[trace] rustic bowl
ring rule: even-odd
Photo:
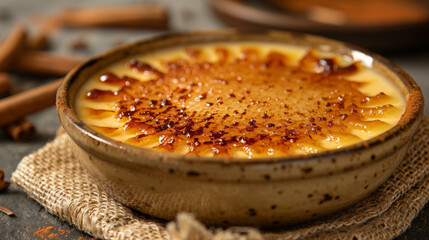
[[[223,225],[227,224],[269,226],[294,223],[318,217],[346,207],[365,197],[382,184],[392,173],[403,158],[421,120],[424,102],[421,90],[407,73],[394,64],[375,54],[348,44],[311,35],[272,31],[254,31],[222,30],[219,31],[164,35],[117,48],[92,59],[69,73],[59,89],[57,99],[57,109],[62,126],[71,138],[70,143],[76,157],[101,188],[118,201],[132,208],[156,217],[169,220],[174,219],[178,212],[190,212],[206,224]],[[351,146],[311,155],[294,157],[289,156],[265,159],[238,159],[231,161],[222,158],[187,156],[141,148],[118,142],[100,134],[83,123],[77,116],[74,105],[76,94],[81,85],[94,73],[111,64],[130,56],[168,47],[186,44],[207,43],[250,40],[286,43],[314,47],[320,51],[329,52],[348,56],[383,74],[399,88],[406,99],[406,109],[398,124],[388,131],[376,137]]]

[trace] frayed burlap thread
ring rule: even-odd
[[[429,117],[425,117],[403,162],[388,181],[368,197],[349,208],[326,217],[313,221],[270,232],[256,230],[252,228],[234,227],[225,230],[212,228],[208,229],[188,214],[179,214],[176,221],[169,224],[137,213],[117,202],[97,186],[75,158],[68,147],[69,137],[65,134],[61,134],[52,142],[22,160],[12,177],[12,181],[30,196],[40,203],[49,212],[74,225],[78,228],[96,237],[104,239],[198,239],[228,240],[243,239],[295,239],[392,239],[405,231],[429,199]]]

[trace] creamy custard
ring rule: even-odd
[[[247,42],[243,43],[222,43],[171,48],[131,57],[108,67],[95,74],[81,87],[75,104],[79,117],[93,129],[117,141],[155,150],[202,156],[220,156],[230,158],[247,158],[310,154],[351,145],[378,135],[393,127],[404,113],[405,100],[399,90],[387,78],[357,62],[351,62],[344,57],[322,55],[311,49],[280,44]]]

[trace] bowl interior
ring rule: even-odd
[[[333,53],[350,58],[354,61],[360,61],[367,67],[380,73],[392,82],[402,93],[406,101],[406,109],[398,124],[386,132],[374,138],[346,147],[309,155],[295,156],[274,157],[269,159],[235,159],[235,161],[227,161],[232,164],[237,163],[261,163],[287,161],[296,161],[316,159],[334,154],[342,154],[348,152],[361,150],[377,144],[398,134],[412,125],[422,113],[423,107],[423,98],[420,89],[408,74],[394,64],[376,54],[352,45],[320,37],[298,33],[270,31],[255,31],[223,30],[208,32],[198,32],[183,34],[167,34],[114,49],[92,59],[68,74],[59,91],[58,101],[64,103],[57,107],[64,113],[66,121],[70,121],[76,129],[90,138],[119,151],[123,151],[136,156],[152,156],[165,159],[195,162],[226,162],[225,158],[215,157],[187,156],[166,152],[161,153],[115,141],[95,131],[81,121],[74,110],[75,97],[81,85],[94,74],[104,68],[114,63],[134,55],[143,54],[165,48],[175,46],[206,43],[252,41],[285,43],[293,45],[313,48],[321,52]],[[66,128],[73,139],[74,135]]]

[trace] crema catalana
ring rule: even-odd
[[[115,140],[149,149],[192,155],[234,158],[249,158],[309,154],[344,147],[376,136],[393,127],[404,113],[405,100],[398,89],[385,77],[361,64],[339,56],[321,54],[312,49],[281,44],[246,42],[242,43],[224,43],[192,45],[165,49],[131,57],[110,66],[93,75],[79,90],[75,104],[80,118],[93,129]]]

